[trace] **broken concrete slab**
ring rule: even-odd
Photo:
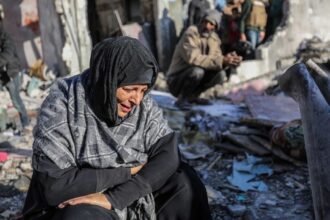
[[[183,157],[187,159],[194,160],[192,159],[204,158],[209,154],[213,152],[213,150],[206,145],[202,143],[197,143],[195,144],[188,144],[190,145],[184,144],[180,144],[179,146],[180,152]]]
[[[274,125],[280,123],[286,122],[301,118],[300,114],[299,107],[292,98],[281,96],[245,96],[245,101],[253,117],[253,118],[268,121]]]
[[[267,186],[263,181],[258,181],[254,179],[258,176],[265,174],[269,176],[272,175],[273,171],[272,170],[267,164],[263,163],[263,159],[249,155],[246,155],[246,159],[240,161],[236,159],[233,160],[233,167],[232,174],[226,178],[229,182],[229,183],[235,186],[244,191],[250,190],[254,190],[263,192],[264,191],[268,191],[268,187]]]
[[[235,205],[228,205],[227,207],[229,211],[230,214],[234,217],[239,217],[244,215],[247,209],[245,205],[233,204]]]

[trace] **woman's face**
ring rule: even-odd
[[[118,116],[122,118],[126,116],[133,108],[134,106],[138,106],[141,102],[143,98],[146,91],[147,91],[148,87],[147,85],[141,85],[143,84],[139,85],[130,85],[117,88],[116,94],[117,102],[117,108]]]

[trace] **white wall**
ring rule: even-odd
[[[300,43],[305,39],[310,38],[313,36],[319,36],[323,40],[330,40],[330,23],[329,21],[330,1],[322,0],[289,0],[289,15],[286,24],[283,28],[278,28],[272,40],[259,47],[259,51],[257,51],[259,60],[243,62],[241,66],[239,67],[238,72],[239,77],[245,80],[247,79],[256,77],[276,70],[276,64],[279,60],[284,59],[295,54]]]

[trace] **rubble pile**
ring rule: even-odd
[[[320,64],[329,64],[330,60],[330,41],[328,41],[324,42],[323,40],[318,37],[314,36],[313,38],[303,40],[300,44],[296,55],[298,60],[304,60],[313,59],[314,62]]]
[[[282,95],[274,96],[246,95],[244,102],[234,103],[228,100],[220,99],[214,100],[211,106],[195,106],[189,111],[180,111],[173,104],[176,99],[165,93],[158,92],[153,95],[164,111],[165,116],[169,118],[171,127],[181,133],[180,149],[183,159],[195,168],[198,172],[206,186],[212,211],[213,219],[313,219],[313,210],[307,166],[304,155],[303,137],[301,129],[299,109],[295,102],[291,99]]]
[[[31,162],[33,137],[32,135],[32,131],[23,131],[20,122],[18,114],[11,102],[8,92],[3,89],[0,93],[1,104],[0,123],[0,206],[0,219],[17,219],[21,214],[21,212],[32,175],[32,167]],[[26,74],[21,74],[22,88],[21,96],[29,115],[31,122],[31,127],[35,126],[37,112],[41,104],[43,99],[48,92],[50,81],[42,81],[36,77],[32,77]]]
[[[164,110],[164,114],[168,119],[170,126],[181,134],[179,147],[184,160],[195,168],[206,186],[213,219],[280,219],[313,219],[313,210],[307,164],[301,154],[303,148],[301,140],[302,133],[297,122],[300,117],[294,102],[283,96],[246,96],[244,102],[234,103],[227,99],[212,100],[213,105],[203,106],[196,105],[189,111],[182,111],[174,105],[175,98],[167,93],[158,91],[152,91],[152,96]],[[7,124],[6,128],[0,135],[0,219],[14,219],[20,216],[23,204],[32,173],[31,163],[32,147],[33,138],[31,133],[21,134]],[[33,98],[23,95],[23,99],[30,111],[36,111],[35,107],[41,104],[43,98]],[[5,95],[0,91],[0,95]]]
[[[30,182],[32,175],[32,168],[31,164],[32,148],[31,150],[32,142],[32,134],[17,135],[13,131],[9,129],[0,135],[0,207],[0,219],[14,219],[19,216],[23,205]]]

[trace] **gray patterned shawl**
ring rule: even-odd
[[[98,168],[132,167],[147,161],[147,153],[150,147],[154,144],[162,137],[172,132],[163,116],[161,110],[150,97],[146,95],[140,105],[134,108],[129,116],[119,125],[110,127],[103,121],[98,118],[86,103],[84,87],[82,83],[81,74],[68,79],[63,80],[58,80],[53,86],[48,97],[47,97],[42,105],[35,131],[35,141],[33,146],[35,153],[41,152],[46,155],[59,167],[63,169],[71,166],[78,167],[85,165]],[[138,199],[136,207],[129,207],[122,210],[115,210],[121,219],[155,219],[155,208],[152,194]]]

